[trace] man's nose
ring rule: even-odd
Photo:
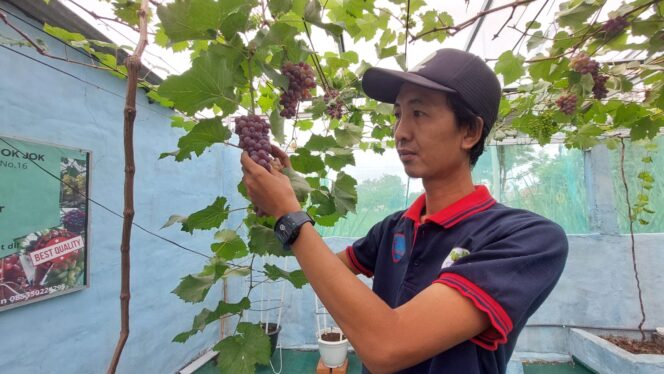
[[[402,116],[395,125],[394,136],[397,145],[400,141],[407,140],[411,137],[411,131],[410,124],[408,120],[405,116]]]

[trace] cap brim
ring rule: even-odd
[[[407,82],[430,89],[451,93],[456,93],[456,90],[452,89],[414,73],[392,70],[381,68],[372,67],[365,72],[362,81],[362,87],[367,96],[374,99],[382,102],[391,103],[395,102],[402,85]]]

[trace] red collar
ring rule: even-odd
[[[448,229],[465,219],[473,215],[489,208],[496,203],[485,185],[478,185],[473,192],[463,197],[447,207],[426,218],[425,222],[433,222]],[[417,223],[420,223],[420,216],[425,207],[426,199],[426,194],[421,194],[405,213],[403,216]]]

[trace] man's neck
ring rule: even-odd
[[[452,178],[446,178],[423,181],[423,185],[426,195],[426,211],[422,214],[429,216],[449,206],[475,190],[470,172],[466,172]]]

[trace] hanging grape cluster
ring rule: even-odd
[[[339,94],[338,90],[334,89],[330,89],[326,91],[324,96],[324,100],[326,104],[326,112],[331,118],[338,119],[342,118],[343,112],[343,103]]]
[[[606,83],[608,79],[608,75],[600,74],[599,66],[600,67],[598,62],[592,59],[584,53],[580,53],[571,59],[570,66],[575,72],[582,74],[591,74],[593,78],[594,84],[592,89],[593,95],[596,99],[602,99],[607,97],[608,91],[606,87]]]
[[[296,63],[288,62],[281,67],[281,73],[288,78],[289,83],[286,91],[282,93],[279,103],[284,107],[280,114],[283,118],[291,118],[295,116],[297,112],[297,103],[303,100],[312,98],[309,90],[316,87],[314,72],[310,65],[303,62]]]
[[[629,24],[625,17],[621,16],[617,16],[608,20],[602,25],[602,29],[606,34],[608,36],[613,36],[618,34],[624,30]]]
[[[593,75],[598,74],[599,68],[599,63],[591,59],[587,54],[583,53],[579,53],[571,59],[570,63],[570,67],[575,71],[581,74],[585,74],[589,73]]]
[[[594,85],[592,90],[593,94],[596,99],[602,99],[607,97],[608,91],[606,87],[606,81],[608,80],[608,76],[599,74],[595,75],[597,76],[593,76],[594,81]]]
[[[270,162],[271,145],[269,138],[270,124],[259,116],[254,114],[243,116],[235,117],[235,133],[240,137],[239,144],[240,148],[247,151],[252,160],[262,166],[269,171],[271,169]]]
[[[566,95],[560,96],[556,102],[556,104],[560,110],[562,112],[568,115],[570,115],[574,113],[576,109],[577,98],[576,94],[571,93]]]

